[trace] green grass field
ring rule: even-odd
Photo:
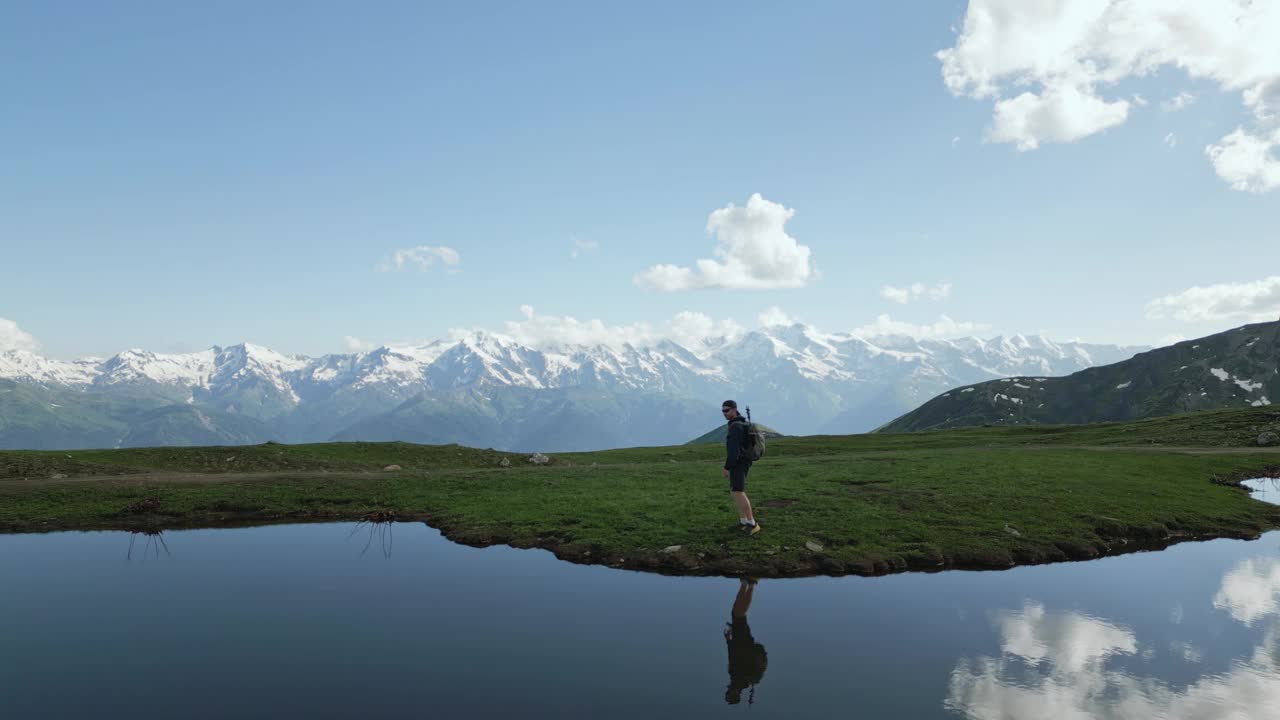
[[[768,456],[752,469],[748,490],[764,532],[752,538],[740,533],[720,469],[723,447],[698,445],[555,454],[546,466],[532,466],[525,455],[449,446],[373,443],[0,453],[0,531],[19,532],[71,529],[155,529],[290,521],[357,520],[372,517],[427,521],[460,542],[548,548],[564,559],[667,572],[770,576],[885,572],[953,567],[993,567],[1081,558],[1159,546],[1185,538],[1250,537],[1280,525],[1280,509],[1257,501],[1230,483],[1241,478],[1280,474],[1280,454],[1246,446],[1258,433],[1280,421],[1280,410],[1259,409],[1200,413],[1124,424],[1033,428],[977,428],[933,433],[782,438],[771,441]]]

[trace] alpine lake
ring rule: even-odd
[[[0,718],[41,718],[661,717],[882,718],[1280,718],[1280,530],[1253,540],[1186,542],[1158,551],[1005,570],[759,580],[671,576],[562,562],[546,551],[459,546],[422,523],[323,523],[145,533],[94,532],[0,535]],[[1280,502],[1275,480],[1249,482],[1263,501]]]

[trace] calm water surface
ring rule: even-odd
[[[328,524],[168,532],[161,536],[99,533],[0,536],[0,718],[534,717],[675,718],[691,717],[1094,718],[1279,718],[1280,714],[1280,531],[1257,540],[1186,543],[1161,552],[998,572],[953,572],[866,578],[764,580],[752,588],[732,579],[666,577],[564,563],[541,551],[457,546],[420,523],[377,527]]]

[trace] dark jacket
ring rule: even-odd
[[[729,689],[738,692],[761,682],[767,666],[767,653],[763,645],[755,641],[745,618],[734,618],[731,624],[731,631],[726,633],[728,660],[728,670],[730,677]]]
[[[726,459],[724,469],[731,470],[741,465],[750,465],[751,462],[742,452],[747,440],[747,424],[745,418],[738,416],[729,420],[726,439]]]

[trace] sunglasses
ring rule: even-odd
[[[722,408],[722,413],[727,413],[734,408]]]

